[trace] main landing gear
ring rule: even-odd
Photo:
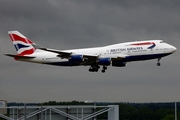
[[[100,68],[100,66],[98,65],[94,65],[89,68],[89,72],[98,72],[98,71]],[[107,69],[106,65],[105,67],[104,65],[101,71],[102,73],[106,73],[105,72]]]
[[[160,63],[160,59],[162,58],[158,58],[158,61],[157,66],[158,66],[162,65]]]
[[[98,72],[98,71],[100,67],[101,66],[96,65],[95,66],[91,66],[89,69],[90,72]]]
[[[103,68],[101,72],[104,73],[105,73],[105,70],[107,70],[107,67],[105,66],[103,66]]]

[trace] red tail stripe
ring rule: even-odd
[[[35,49],[34,48],[32,49],[23,51],[22,53],[18,54],[20,56],[29,55],[33,53],[34,53]]]
[[[33,42],[26,38],[23,38],[15,34],[11,34],[9,35],[12,41],[23,41],[21,42],[32,44]]]

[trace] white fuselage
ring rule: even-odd
[[[168,55],[171,54],[176,51],[176,48],[173,46],[164,42],[161,40],[151,40],[147,41],[143,41],[129,42],[117,44],[102,47],[88,48],[80,49],[64,50],[61,51],[65,52],[71,52],[73,56],[74,55],[98,55],[99,58],[118,58],[116,57],[124,58],[122,61],[121,59],[118,61],[125,62],[135,61],[142,60],[157,59]],[[55,53],[47,51],[39,50],[37,49],[31,56],[35,56],[35,58],[31,59],[18,59],[22,61],[23,61],[39,63],[45,64],[49,64],[63,66],[71,66],[82,65],[80,64],[69,64],[69,59],[65,58],[58,57],[58,53]],[[149,42],[153,43],[152,45],[146,44],[142,44],[141,46],[141,43],[146,43]],[[152,46],[154,48],[148,48]],[[154,47],[153,45],[154,43]]]

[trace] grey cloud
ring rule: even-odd
[[[113,101],[146,102],[172,101],[179,100],[178,93],[174,92],[179,90],[179,73],[180,69],[179,58],[180,54],[179,50],[174,54],[168,57],[162,59],[162,67],[156,67],[156,60],[150,61],[129,63],[126,68],[117,68],[109,67],[106,74],[96,73],[88,73],[88,67],[59,67],[33,64],[29,63],[17,62],[10,58],[1,54],[5,53],[15,53],[15,49],[14,49],[7,33],[7,31],[16,29],[39,45],[52,48],[63,49],[87,47],[100,46],[122,42],[149,39],[162,39],[178,48],[180,45],[179,39],[180,37],[179,32],[180,30],[179,1],[173,0],[170,2],[167,0],[162,1],[158,0],[138,0],[134,1],[130,0],[115,0],[111,1],[107,0],[101,0],[97,1],[93,0],[79,0],[75,1],[71,0],[46,0],[48,1],[40,0],[23,1],[19,0],[14,1],[8,0],[2,0],[0,6],[0,59],[0,93],[2,98],[11,101],[18,101],[39,102],[51,100],[83,100],[90,99],[98,101]]]

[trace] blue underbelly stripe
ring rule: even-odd
[[[126,62],[130,61],[134,61],[143,60],[155,59],[163,57],[168,55],[172,53],[165,53],[163,54],[158,54],[146,55],[142,55],[132,56],[128,56],[122,61],[128,61]]]
[[[172,53],[165,53],[163,54],[159,54],[145,55],[140,55],[132,56],[128,56],[124,59],[123,60],[119,60],[119,62],[125,62],[136,61],[147,60],[160,58],[168,55]],[[81,64],[76,62],[70,61],[66,61],[64,62],[53,62],[43,63],[46,64],[60,66],[77,66]],[[118,62],[117,60],[116,62]]]

